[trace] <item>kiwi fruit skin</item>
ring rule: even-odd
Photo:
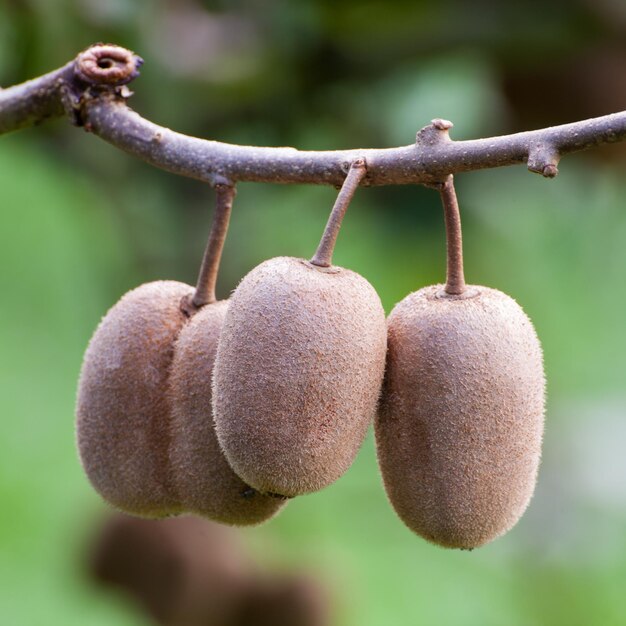
[[[384,312],[378,296],[372,286],[358,274],[335,266],[323,268],[297,258],[279,257],[264,262],[252,270],[240,283],[231,298],[219,342],[213,380],[213,404],[217,435],[229,463],[242,480],[262,493],[272,493],[290,497],[316,491],[335,481],[348,469],[357,453],[375,412],[383,377],[386,351],[386,330]]]
[[[243,526],[261,523],[276,514],[286,503],[285,499],[260,494],[243,482],[232,470],[218,444],[212,413],[212,377],[218,341],[229,301],[219,301],[202,307],[182,329],[175,345],[169,387],[172,411],[171,417],[170,466],[172,485],[184,509],[225,524]]]
[[[433,543],[446,547],[470,549],[484,544],[507,532],[520,519],[532,496],[539,466],[543,429],[545,386],[541,346],[530,321],[515,300],[495,289],[468,285],[463,295],[448,296],[440,284],[410,294],[394,308],[388,319],[388,351],[385,381],[375,431],[378,459],[387,495],[397,514],[410,529]]]
[[[173,281],[159,281],[144,284],[125,294],[104,317],[93,335],[85,354],[79,379],[77,403],[77,444],[83,468],[96,491],[112,505],[128,513],[148,517],[161,517],[181,512],[168,480],[169,417],[171,409],[166,389],[177,335],[188,319],[180,307],[181,299],[194,293],[191,286]]]

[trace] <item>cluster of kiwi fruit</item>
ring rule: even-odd
[[[284,499],[262,494],[252,489],[233,472],[218,444],[209,407],[211,398],[199,397],[193,386],[200,376],[211,376],[218,340],[229,302],[215,300],[216,277],[234,196],[234,187],[218,184],[215,215],[196,289],[180,282],[160,281],[144,284],[124,295],[101,321],[86,350],[80,375],[77,402],[77,440],[81,462],[92,485],[105,500],[122,511],[143,517],[158,518],[190,512],[227,524],[246,525],[259,523],[271,517],[284,505]]]
[[[123,511],[146,517],[166,517],[189,511],[229,525],[257,524],[275,515],[290,498],[322,489],[339,478],[351,465],[373,420],[382,480],[393,508],[410,529],[435,544],[471,550],[500,536],[516,523],[530,500],[536,479],[542,438],[545,388],[541,348],[531,323],[516,302],[499,291],[464,283],[460,219],[452,176],[437,185],[443,200],[448,248],[447,284],[427,287],[405,297],[387,318],[375,289],[360,275],[332,264],[332,255],[344,213],[366,173],[365,159],[356,159],[350,166],[313,259],[281,257],[265,261],[244,277],[228,301],[215,301],[215,281],[234,193],[233,186],[218,185],[215,218],[196,289],[178,282],[150,282],[126,294],[105,316],[88,346],[80,376],[77,411],[77,434],[80,456],[89,479],[104,499]]]

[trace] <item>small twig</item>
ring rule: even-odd
[[[563,155],[626,139],[626,111],[574,123],[515,134],[468,141],[452,141],[447,134],[450,123],[437,119],[419,131],[415,144],[396,148],[335,151],[300,151],[293,148],[273,148],[233,145],[186,136],[149,122],[127,107],[125,101],[131,94],[125,84],[137,77],[141,59],[131,51],[115,46],[98,44],[84,51],[72,62],[60,69],[23,84],[0,90],[0,134],[35,124],[67,113],[72,122],[81,125],[115,146],[167,171],[215,184],[224,176],[234,183],[239,181],[341,185],[345,175],[343,164],[364,156],[368,165],[367,185],[415,184],[432,184],[443,180],[448,174],[525,163],[529,170],[549,178],[556,177],[558,161]]]
[[[463,264],[462,234],[460,212],[452,175],[449,175],[440,190],[441,197],[444,209],[447,249],[447,276],[445,288],[445,292],[452,295],[461,295],[465,290],[465,284]]]
[[[344,216],[357,188],[365,176],[367,172],[365,160],[361,158],[352,162],[347,175],[337,197],[327,223],[319,245],[314,256],[311,260],[312,264],[322,267],[330,267],[332,264],[332,258],[337,238]]]

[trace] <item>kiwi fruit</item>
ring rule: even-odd
[[[246,483],[263,492],[294,496],[318,490],[336,480],[348,469],[361,444],[376,407],[383,375],[386,344],[385,317],[379,298],[367,281],[354,272],[338,267],[321,268],[303,259],[280,257],[262,263],[243,279],[231,298],[219,343],[215,367],[213,396],[215,420],[219,441],[231,466]]]
[[[472,548],[488,542],[510,529],[523,513],[533,492],[539,463],[543,424],[544,383],[541,348],[531,323],[514,300],[497,290],[468,285],[465,296],[448,295],[440,284],[412,293],[395,307],[388,320],[388,349],[387,370],[380,411],[375,426],[378,456],[387,494],[398,515],[410,528],[430,541],[449,547]]]
[[[244,483],[232,470],[219,446],[212,415],[212,402],[211,381],[218,341],[229,301],[219,301],[202,307],[181,331],[174,349],[174,356],[169,383],[171,403],[170,473],[173,488],[184,509],[222,523],[236,525],[248,525],[257,524],[268,519],[284,506],[286,500],[261,494]]]
[[[141,516],[159,517],[179,512],[170,487],[168,466],[170,402],[165,390],[172,360],[174,341],[188,318],[180,308],[180,300],[193,294],[192,286],[172,281],[158,281],[145,284],[125,294],[102,320],[90,342],[85,354],[78,385],[77,412],[77,442],[82,465],[92,485],[105,500],[121,510]]]
[[[196,288],[178,282],[157,282],[144,285],[125,295],[103,319],[88,347],[80,376],[77,409],[77,436],[80,456],[87,475],[95,488],[107,501],[125,512],[148,517],[160,517],[191,511],[225,523],[252,524],[268,519],[284,504],[282,500],[258,494],[239,479],[229,467],[217,443],[211,413],[210,383],[216,347],[227,303],[215,301],[216,278],[234,196],[234,187],[217,184],[217,207]]]
[[[339,478],[350,466],[362,442],[375,411],[381,387],[386,351],[386,333],[384,312],[378,296],[372,286],[358,274],[331,264],[332,252],[341,221],[349,202],[365,172],[364,162],[360,159],[351,168],[339,194],[317,252],[311,261],[289,257],[279,257],[264,262],[252,270],[240,283],[231,298],[218,346],[213,383],[213,404],[217,435],[229,463],[242,480],[262,493],[272,493],[290,497],[319,490]]]
[[[410,529],[432,542],[446,547],[469,549],[483,545],[508,531],[522,515],[533,493],[539,465],[543,428],[545,383],[541,347],[531,322],[516,302],[502,292],[482,286],[465,285],[462,267],[460,221],[451,176],[442,189],[448,236],[448,283],[421,289],[402,300],[389,315],[387,368],[379,412],[375,422],[377,453],[386,492],[397,514]]]

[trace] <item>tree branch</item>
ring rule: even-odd
[[[82,106],[92,98],[97,98],[99,94],[117,95],[119,97],[128,97],[131,93],[123,86],[139,75],[139,68],[143,63],[142,59],[128,50],[114,45],[95,44],[79,54],[74,60],[59,69],[29,81],[0,91],[0,135],[8,132],[37,124],[49,118],[61,117],[65,112],[76,125],[83,125],[79,115]]]
[[[449,174],[526,163],[529,170],[550,178],[557,176],[559,159],[566,154],[626,139],[626,111],[583,121],[527,132],[469,141],[452,141],[447,133],[453,124],[444,120],[434,120],[419,131],[414,144],[390,149],[361,149],[338,151],[301,151],[288,147],[271,148],[234,145],[187,136],[157,125],[143,118],[126,105],[126,99],[132,95],[125,85],[136,77],[142,60],[131,52],[116,46],[98,44],[87,49],[64,67],[31,81],[0,91],[0,134],[39,123],[46,119],[67,114],[74,124],[83,126],[109,143],[162,169],[217,185],[231,185],[239,181],[341,185],[353,161],[363,157],[367,163],[367,172],[362,185],[425,184],[444,182]]]

